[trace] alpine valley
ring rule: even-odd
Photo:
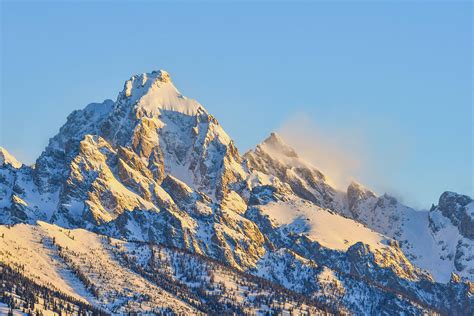
[[[59,315],[179,314],[184,315],[222,314],[279,315],[351,314],[356,315],[474,315],[474,202],[470,197],[452,192],[444,192],[429,211],[415,210],[387,194],[379,196],[359,183],[351,183],[345,192],[335,189],[318,169],[305,161],[274,132],[254,149],[242,155],[216,119],[197,101],[184,97],[175,87],[167,71],[155,71],[130,77],[116,99],[87,105],[84,109],[72,112],[32,167],[22,164],[4,149],[0,149],[0,313]]]

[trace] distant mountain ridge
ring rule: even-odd
[[[396,313],[420,314],[426,312],[462,315],[474,311],[474,201],[469,197],[450,192],[442,193],[437,206],[428,211],[417,211],[404,205],[389,195],[378,196],[361,184],[351,183],[345,193],[333,188],[322,172],[303,159],[274,132],[253,150],[242,155],[217,120],[196,101],[185,97],[176,89],[169,74],[163,70],[130,77],[115,100],[93,103],[72,113],[32,167],[23,165],[2,149],[0,159],[0,231],[9,237],[0,241],[0,262],[12,266],[24,263],[24,275],[46,285],[48,279],[41,271],[46,269],[55,275],[54,286],[67,288],[66,293],[108,313],[167,311],[193,313],[204,313],[225,309],[224,301],[229,300],[229,310],[250,313],[290,310],[302,313],[327,311],[353,314]],[[111,292],[103,290],[112,284],[113,278],[105,276],[98,278],[86,268],[99,262],[104,266],[104,274],[115,269],[125,277],[137,273],[141,275],[129,292],[119,288]],[[191,272],[195,267],[183,264],[178,250],[186,251],[189,260],[213,260],[223,267],[205,267],[206,273],[197,276]],[[152,278],[156,267],[154,247],[165,247],[168,261],[158,260],[167,270],[161,282]],[[234,279],[243,272],[249,275],[244,288],[245,295],[237,294]],[[36,256],[35,251],[45,262],[40,268],[32,261],[20,259]],[[162,290],[164,295],[155,297],[145,290],[148,285]],[[282,303],[281,296],[285,289],[294,293],[290,301]],[[213,269],[220,270],[220,282],[210,281]],[[175,286],[186,287],[186,296],[178,296]],[[250,275],[267,280],[253,283]],[[18,241],[10,234],[20,234]],[[117,243],[119,250],[109,245]],[[83,260],[75,262],[74,255]]]

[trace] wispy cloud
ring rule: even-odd
[[[394,187],[395,177],[405,161],[408,154],[410,145],[400,141],[396,142],[391,138],[389,149],[375,149],[374,144],[374,135],[368,131],[376,129],[374,126],[390,125],[388,121],[379,120],[375,123],[358,121],[349,126],[344,124],[332,125],[323,124],[311,118],[308,114],[300,113],[290,118],[280,127],[279,132],[286,142],[294,148],[302,158],[311,163],[328,177],[330,183],[344,192],[351,181],[360,182],[379,194],[388,193],[395,196],[401,200],[409,200],[413,206],[418,206],[414,197],[401,192],[400,188]]]
[[[281,135],[298,153],[301,157],[311,163],[320,170],[328,177],[330,182],[339,189],[345,190],[350,182],[360,175],[362,170],[368,168],[367,163],[371,157],[367,156],[368,151],[363,130],[349,130],[341,126],[327,127],[323,128],[315,122],[309,119],[307,115],[299,114],[291,118],[282,125],[279,131]]]

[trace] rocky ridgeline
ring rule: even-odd
[[[343,193],[329,185],[323,173],[300,158],[296,152],[274,133],[255,149],[242,156],[216,119],[197,102],[183,96],[174,86],[169,74],[161,70],[131,77],[115,101],[107,100],[73,112],[33,166],[21,165],[10,155],[2,154],[0,173],[0,223],[5,224],[28,223],[34,225],[38,219],[64,228],[80,228],[126,241],[157,244],[215,260],[235,270],[261,277],[318,303],[329,310],[359,314],[374,312],[419,314],[423,312],[462,314],[473,310],[472,283],[474,278],[473,201],[468,197],[453,193],[443,193],[437,206],[430,211],[417,211],[402,204],[389,195],[380,196],[354,182]],[[323,234],[327,225],[333,228]],[[105,307],[96,301],[96,307]]]

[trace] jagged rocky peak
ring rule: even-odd
[[[371,198],[375,198],[377,197],[375,193],[358,182],[352,181],[348,187],[347,192],[348,206],[350,210],[354,209],[357,203],[367,200]]]
[[[0,147],[0,166],[3,166],[8,164],[15,168],[20,168],[23,164],[20,162],[11,154],[4,148],[2,147]]]
[[[448,217],[452,214],[456,213],[457,210],[467,205],[473,201],[471,197],[453,192],[445,191],[440,197],[438,206],[444,215]]]
[[[288,184],[293,192],[300,197],[323,207],[329,207],[335,209],[340,209],[339,203],[336,199],[336,190],[329,185],[324,174],[303,159],[299,157],[295,150],[285,143],[283,139],[275,133],[270,133],[272,134],[254,149],[244,155],[246,165],[251,172],[258,172],[278,178],[280,182]]]
[[[453,192],[445,191],[440,197],[438,206],[431,211],[434,212],[439,210],[444,216],[450,220],[452,224],[458,227],[460,233],[465,237],[474,240],[474,201],[471,197]]]
[[[272,132],[269,137],[264,140],[258,147],[259,148],[266,151],[273,152],[277,152],[278,154],[282,154],[288,157],[294,158],[298,158],[298,156],[294,149],[292,148],[287,144],[285,142],[277,133],[273,132]]]
[[[362,198],[369,197],[376,197],[376,194],[371,190],[360,183],[352,180],[347,189],[348,193],[351,192],[351,194],[356,194]]]
[[[233,142],[216,120],[196,101],[184,97],[174,86],[168,73],[164,71],[155,71],[130,77],[115,101],[107,100],[102,103],[92,103],[82,110],[74,111],[56,136],[51,139],[49,145],[37,161],[34,177],[39,192],[53,194],[59,198],[57,205],[50,206],[58,221],[63,218],[73,226],[80,226],[82,217],[93,218],[92,222],[108,222],[124,212],[138,208],[142,210],[154,210],[162,207],[165,193],[160,186],[165,178],[164,187],[176,184],[176,188],[184,188],[201,193],[214,200],[220,200],[227,196],[229,184],[241,181],[245,176],[240,156]],[[183,203],[176,203],[188,207],[194,200],[205,199],[202,195],[187,194],[183,190]]]

